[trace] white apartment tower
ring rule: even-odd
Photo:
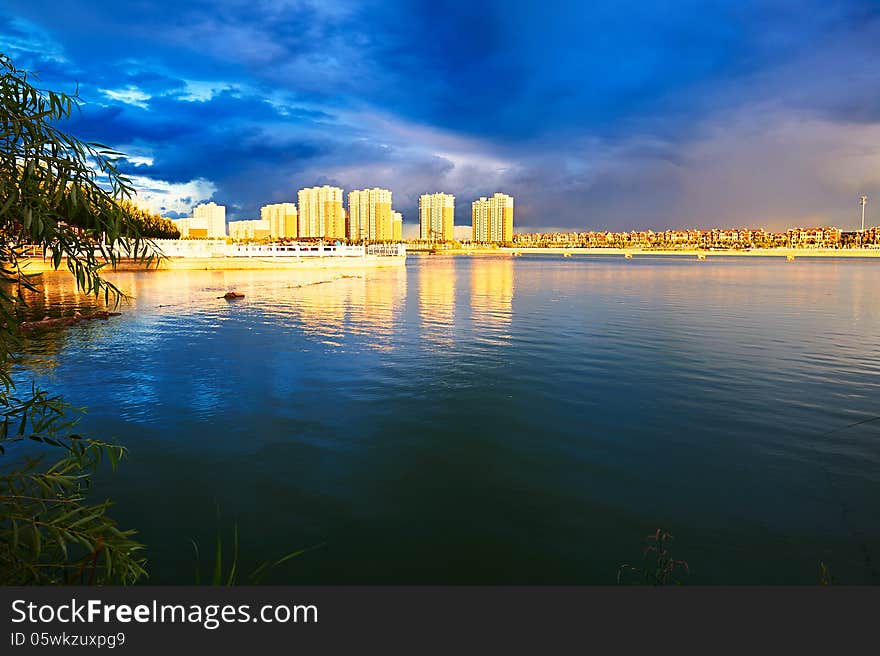
[[[392,234],[391,239],[395,242],[401,242],[403,238],[403,218],[401,213],[396,211],[392,211]]]
[[[489,215],[489,203],[487,197],[482,197],[472,203],[472,241],[481,243],[488,242],[490,233],[489,226],[490,222]]]
[[[274,239],[279,238],[295,238],[299,236],[298,231],[298,214],[296,205],[293,203],[279,203],[263,206],[261,209],[261,220],[267,221],[269,226],[269,236]]]
[[[513,238],[513,198],[505,194],[496,193],[491,197],[482,197],[472,203],[472,212],[473,242],[511,242]]]
[[[451,194],[436,193],[420,195],[419,202],[420,239],[427,241],[449,241],[453,240],[455,197]]]
[[[270,237],[270,228],[269,221],[265,220],[240,220],[228,222],[229,237],[235,241],[242,241],[266,239]]]
[[[373,189],[356,190],[349,193],[348,202],[348,221],[347,238],[352,241],[391,241],[394,237],[394,226],[392,206],[392,192],[386,189],[372,188]]]
[[[341,188],[324,185],[325,186],[302,189],[298,193],[298,238],[345,239],[345,218],[342,204],[343,192]]]

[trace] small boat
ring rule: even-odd
[[[232,291],[228,291],[222,298],[229,300],[244,298],[245,294]]]
[[[700,260],[706,260],[706,255],[702,253],[700,253],[697,255],[697,259]]]
[[[790,254],[786,256],[786,261],[792,262],[790,261],[795,261],[795,256]]]
[[[630,253],[628,252],[624,254],[625,259],[632,259],[633,257],[632,253]]]
[[[563,257],[572,257],[572,254],[569,252],[565,252],[564,254],[563,252]]]

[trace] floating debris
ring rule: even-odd
[[[288,285],[288,289],[296,289],[323,284],[345,279],[362,279],[363,275],[341,275],[333,278],[292,285],[293,284]]]
[[[90,314],[84,315],[77,312],[71,317],[62,317],[56,318],[44,317],[42,320],[29,322],[22,322],[19,327],[22,332],[27,333],[37,330],[54,328],[59,327],[67,327],[76,325],[83,321],[94,320],[106,320],[112,316],[121,316],[118,312],[101,311]]]

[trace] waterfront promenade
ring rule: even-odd
[[[328,245],[307,244],[301,245],[263,245],[229,244],[222,240],[153,240],[157,254],[161,253],[162,257],[150,265],[150,270],[237,270],[332,269],[356,270],[372,268],[403,266],[406,259],[406,247],[401,244],[377,244],[366,246]],[[28,273],[38,273],[54,270],[51,254],[45,254],[39,246],[32,246],[29,258],[19,260]],[[128,257],[120,250],[116,250],[117,261],[113,269],[121,271],[144,270],[145,263]]]

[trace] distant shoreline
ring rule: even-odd
[[[561,257],[566,254],[577,255],[597,255],[620,256],[631,255],[634,259],[654,256],[703,257],[707,259],[719,257],[765,257],[786,258],[792,255],[795,259],[816,257],[863,258],[880,258],[880,249],[856,248],[852,249],[804,248],[767,248],[748,250],[710,250],[692,249],[670,250],[606,248],[530,247],[502,247],[498,248],[468,248],[439,250],[435,253],[410,251],[408,255],[433,256],[441,255],[472,256],[494,255],[499,256],[513,256],[514,253],[526,254],[553,254]]]

